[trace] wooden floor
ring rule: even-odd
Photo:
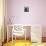
[[[6,43],[2,46],[46,46],[46,43],[31,43],[30,41],[18,40],[14,41],[16,40],[12,41],[14,42],[11,41],[7,43]]]
[[[16,40],[16,41],[11,42],[13,41],[11,41],[7,43],[6,43],[2,46],[31,46],[31,42],[29,41],[20,40]]]

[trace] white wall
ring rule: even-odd
[[[4,29],[3,24],[3,0],[0,0],[0,42],[3,41],[4,37],[3,34],[4,36],[3,32],[4,33],[3,27]]]
[[[7,10],[8,10],[8,13],[7,14],[8,14],[8,17],[7,17],[8,18],[8,24],[11,24],[11,22],[15,24],[39,24],[42,25],[42,30],[43,30],[43,37],[46,36],[46,33],[45,32],[46,32],[46,0],[9,0],[7,1],[7,7],[8,9]],[[27,6],[29,7],[29,12],[26,13],[24,12],[24,7]],[[10,17],[10,20],[9,19],[8,17]],[[10,22],[10,21],[12,21]]]

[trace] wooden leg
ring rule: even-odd
[[[15,37],[15,42],[16,40],[16,35]]]
[[[13,30],[12,32],[12,44],[13,42]]]
[[[7,43],[8,41],[8,27],[7,29]]]
[[[25,44],[26,42],[26,30],[25,32]]]
[[[3,41],[1,46],[5,45],[4,44]]]

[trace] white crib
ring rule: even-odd
[[[23,24],[14,24],[14,25],[9,25],[7,26],[7,43],[9,40],[10,37],[9,36],[11,35],[12,38],[12,43],[14,39],[13,38],[15,36],[15,40],[16,40],[16,36],[23,36],[23,33],[25,38],[25,42],[27,37],[27,35],[26,35],[26,31],[28,31],[26,30],[27,28],[29,29],[30,33],[27,33],[30,34],[30,36],[28,35],[30,37],[31,42],[41,42],[41,38],[42,38],[42,30],[41,30],[41,26],[40,25],[30,25],[29,23],[28,25],[23,25]],[[10,27],[12,27],[12,30],[9,30]],[[30,28],[27,27],[30,27]],[[9,32],[11,32],[9,33]],[[25,26],[25,27],[24,26]],[[24,28],[23,27],[24,27]],[[26,28],[25,27],[26,27]],[[19,28],[19,29],[18,29]],[[26,31],[25,30],[26,30]],[[11,33],[11,34],[10,34]]]

